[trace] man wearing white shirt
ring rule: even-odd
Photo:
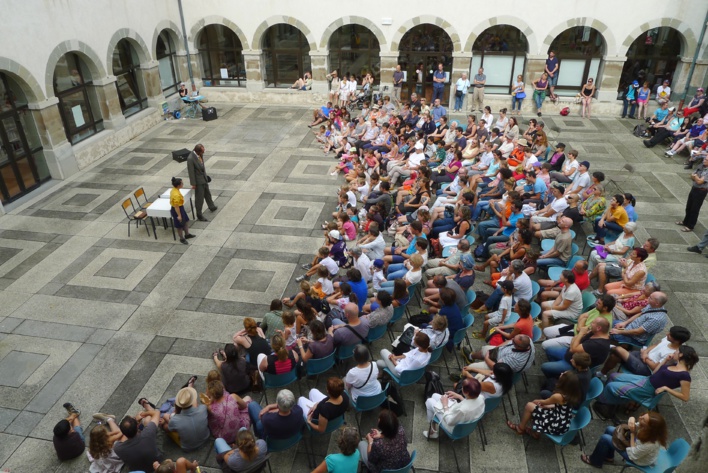
[[[671,93],[671,89],[669,85],[670,83],[668,79],[663,81],[663,84],[657,88],[656,98],[657,102],[661,105],[670,101]]]
[[[479,158],[479,162],[476,164],[471,166],[469,170],[469,175],[471,176],[479,174],[484,174],[487,170],[494,160],[494,156],[492,151],[493,145],[489,142],[484,144],[484,151]],[[463,165],[466,165],[467,161],[463,161]]]
[[[371,281],[372,277],[371,267],[372,265],[372,261],[367,255],[363,254],[361,247],[354,247],[349,251],[354,261],[353,266],[360,271],[362,277],[367,283]]]
[[[368,235],[360,240],[359,247],[366,253],[370,260],[383,259],[384,253],[384,249],[386,245],[384,238],[378,228],[370,228]],[[366,239],[367,243],[360,243]]]
[[[553,182],[550,189],[554,199],[552,202],[541,210],[537,210],[532,214],[531,223],[552,222],[554,226],[558,215],[560,215],[569,206],[563,193],[564,188],[560,183]]]
[[[455,104],[454,111],[457,112],[461,111],[463,107],[464,97],[466,96],[468,89],[471,85],[467,77],[467,73],[462,73],[461,78],[456,81],[455,88]]]
[[[590,165],[589,161],[583,161],[579,163],[578,172],[575,176],[572,182],[572,185],[568,187],[565,193],[566,196],[576,194],[582,194],[591,184],[591,178],[588,172]]]
[[[411,153],[406,164],[399,166],[395,166],[390,170],[389,179],[391,186],[395,185],[399,177],[409,177],[413,171],[418,170],[422,161],[426,159],[426,157],[423,151],[424,147],[421,143],[416,143],[413,154]]]

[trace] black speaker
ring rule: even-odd
[[[190,152],[188,149],[184,148],[183,149],[175,151],[172,152],[173,159],[178,162],[181,163],[187,161]]]
[[[213,107],[204,107],[202,110],[203,121],[209,121],[217,119],[217,112],[215,108]]]

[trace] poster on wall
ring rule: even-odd
[[[229,79],[229,75],[228,70],[227,68],[221,68],[220,71],[220,75],[222,79]]]
[[[82,110],[81,105],[77,105],[71,108],[71,109],[75,125],[77,128],[82,126],[85,125],[85,122]]]

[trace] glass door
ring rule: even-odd
[[[449,75],[452,68],[452,63],[451,59],[440,53],[402,52],[399,57],[399,62],[406,74],[406,80],[403,85],[402,94],[402,100],[409,100],[412,93],[417,93],[420,98],[426,98],[426,103],[431,104],[431,100],[433,92],[433,73],[438,67],[438,63],[442,62],[444,71]],[[443,105],[448,104],[450,83],[449,81],[445,83],[444,92]],[[422,63],[422,86],[417,83],[418,77],[418,71]]]
[[[39,185],[40,181],[36,167],[20,122],[14,113],[13,114],[0,119],[0,176],[0,192],[3,202],[8,202]]]

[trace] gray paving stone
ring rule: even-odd
[[[39,294],[50,295],[55,295],[63,286],[64,288],[64,284],[58,283],[48,283],[42,288],[38,291]]]
[[[84,344],[73,354],[67,362],[42,389],[31,401],[27,406],[26,410],[39,413],[46,413],[61,397],[65,391],[88,365],[102,348],[98,345]]]
[[[277,273],[270,271],[248,270],[242,270],[236,278],[234,282],[231,286],[232,289],[235,289],[258,292],[264,292],[273,279],[273,276]]]
[[[178,310],[183,310],[196,311],[200,305],[203,300],[202,298],[186,297],[179,303]]]
[[[3,230],[0,234],[0,238],[7,239],[22,240],[26,241],[49,242],[56,238],[58,236],[55,234],[16,230]]]
[[[152,341],[148,347],[147,350],[151,352],[162,353],[167,353],[175,342],[175,338],[166,337],[160,336],[156,336]]]
[[[22,443],[24,439],[22,436],[11,435],[4,433],[0,433],[0,465],[4,465],[7,460],[16,450]]]
[[[96,329],[94,333],[86,340],[86,344],[87,343],[98,345],[104,345],[115,335],[116,331],[114,330]]]
[[[140,263],[140,260],[128,258],[111,258],[100,270],[95,273],[96,276],[123,279],[127,278],[137,267]]]
[[[22,323],[24,319],[11,317],[7,317],[0,322],[0,332],[8,333],[12,333],[15,329],[18,326]]]
[[[217,350],[223,348],[223,343],[219,343],[197,340],[182,339],[178,338],[174,342],[169,350],[169,354],[199,358],[210,358],[212,353]]]
[[[78,326],[47,322],[32,320],[26,320],[14,330],[15,334],[23,335],[33,337],[38,337],[69,341],[84,342],[95,332],[95,328],[82,327]]]
[[[16,388],[21,386],[48,357],[42,354],[22,352],[23,351],[10,351],[0,362],[0,385],[12,387]]]
[[[44,417],[44,414],[25,411],[21,411],[16,417],[10,425],[5,429],[5,433],[22,436],[28,436]],[[58,422],[61,419],[57,419]]]
[[[0,432],[4,432],[21,411],[12,409],[0,408]]]
[[[4,262],[8,261],[17,255],[21,252],[22,252],[22,249],[18,248],[14,248],[2,247],[0,245],[0,261]]]
[[[61,297],[77,299],[82,299],[94,301],[121,303],[127,298],[131,291],[129,291],[82,286],[66,284],[54,294]]]

